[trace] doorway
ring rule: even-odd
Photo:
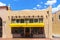
[[[2,37],[2,18],[0,16],[0,37]]]
[[[25,38],[30,38],[30,28],[26,27],[28,28],[25,28]]]

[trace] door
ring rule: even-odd
[[[30,28],[25,28],[25,38],[30,38]]]
[[[0,17],[0,37],[2,37],[2,19]]]

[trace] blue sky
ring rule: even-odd
[[[30,9],[34,9],[34,10],[38,9],[42,10],[40,9],[45,9],[50,5],[52,5],[53,8],[52,9],[53,12],[55,12],[59,10],[60,10],[60,0],[0,0],[0,6],[3,6],[7,5],[8,7],[9,3],[12,10],[19,10]]]

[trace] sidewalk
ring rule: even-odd
[[[0,40],[50,40],[52,39],[47,39],[35,38],[11,38],[13,39],[9,38],[0,38]]]

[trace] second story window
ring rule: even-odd
[[[24,23],[24,19],[12,19],[11,22],[14,23]]]
[[[33,23],[33,19],[29,19],[29,23]]]
[[[39,22],[43,22],[43,18],[39,18]]]
[[[20,23],[24,23],[24,19],[20,19]]]
[[[34,19],[35,24],[37,21],[38,23],[38,19]]]
[[[17,21],[15,19],[11,19],[11,23],[15,23]]]
[[[16,22],[19,23],[21,21],[18,19],[16,19]]]
[[[39,21],[39,23],[43,22],[43,18],[35,19],[31,18],[33,19],[11,19],[11,22],[14,23],[38,23]]]

